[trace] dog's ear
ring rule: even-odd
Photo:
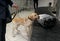
[[[28,19],[32,20],[33,16],[28,16]]]

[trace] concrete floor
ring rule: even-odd
[[[60,22],[58,21],[56,25],[55,24],[55,28],[54,26],[52,30],[48,30],[48,31],[41,27],[42,26],[33,25],[32,34],[30,41],[60,41]],[[19,34],[15,36],[17,37],[12,37],[12,29],[14,25],[12,23],[8,23],[10,24],[7,24],[6,35],[6,41],[29,41],[28,38],[27,40],[25,36],[25,38],[21,36],[23,35]],[[34,11],[23,11],[18,14],[17,15],[16,17],[25,17],[33,12]],[[24,32],[24,34],[25,34],[25,33]]]

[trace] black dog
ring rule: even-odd
[[[53,16],[46,14],[41,14],[40,13],[39,18],[38,20],[35,20],[34,24],[42,27],[45,29],[51,29],[56,25],[57,19]]]

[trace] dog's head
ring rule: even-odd
[[[38,19],[38,17],[37,13],[32,13],[32,14],[28,16],[28,20],[29,19],[33,21],[37,19]]]

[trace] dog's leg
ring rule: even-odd
[[[16,24],[14,28],[13,29],[12,34],[13,32],[13,37],[15,37],[19,32],[18,28],[20,24]]]
[[[27,28],[27,32],[28,38],[29,40],[31,38],[32,30],[32,28],[30,24]]]
[[[20,31],[19,29],[18,31],[18,27],[21,25],[19,23],[16,28],[17,32],[18,35]]]
[[[13,28],[13,32],[12,30],[13,37],[15,37],[17,30],[16,29],[17,25],[13,24],[15,25]]]

